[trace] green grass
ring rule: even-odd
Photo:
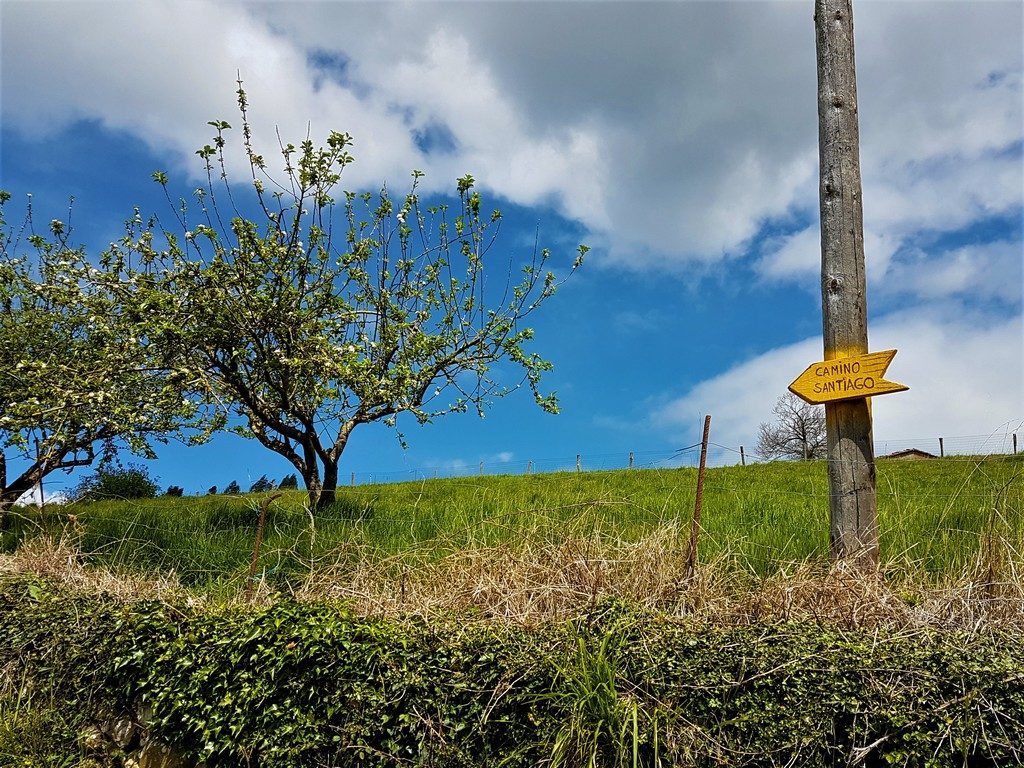
[[[99,768],[100,763],[89,758],[80,738],[87,723],[84,713],[78,712],[44,694],[26,695],[25,679],[23,679],[0,693],[0,766],[7,768]]]
[[[289,492],[271,504],[259,569],[264,578],[278,580],[309,572],[310,564],[370,558],[435,559],[464,549],[602,535],[632,542],[664,525],[679,525],[683,547],[694,506],[696,470],[688,468],[461,478],[343,488],[336,507],[310,518],[302,491]],[[187,585],[204,586],[244,578],[251,556],[260,495],[169,498],[141,501],[101,502],[49,508],[44,512],[19,510],[2,541],[3,551],[12,551],[20,541],[42,532],[77,536],[78,546],[93,563],[140,572],[173,571]],[[1024,456],[878,462],[878,499],[883,563],[912,569],[927,577],[955,576],[971,566],[993,534],[1019,548],[1024,528]],[[727,558],[741,568],[764,574],[794,562],[828,557],[828,491],[824,463],[779,463],[709,469],[704,483],[701,558]]]

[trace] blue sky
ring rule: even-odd
[[[76,237],[94,251],[113,240],[132,210],[168,212],[150,173],[165,169],[183,195],[200,181],[194,149],[210,141],[209,119],[233,120],[236,71],[246,80],[257,137],[322,138],[331,128],[353,134],[356,163],[345,171],[344,188],[404,190],[412,168],[426,171],[425,192],[444,196],[467,171],[506,217],[498,249],[515,258],[539,239],[564,269],[581,241],[593,247],[588,263],[536,317],[537,349],[556,364],[544,386],[559,393],[564,413],[548,417],[522,391],[496,403],[484,419],[458,415],[422,428],[407,424],[408,451],[380,424],[357,429],[343,460],[342,475],[396,479],[417,470],[460,471],[567,467],[582,453],[585,467],[621,465],[632,450],[640,463],[657,463],[698,440],[704,414],[713,414],[712,441],[750,451],[778,395],[821,352],[817,199],[817,130],[812,2],[529,3],[379,3],[34,2],[7,0],[0,6],[0,185],[21,200],[31,192],[39,216],[61,217],[72,194]],[[1022,141],[1022,5],[1016,2],[856,2],[855,11],[872,349],[899,348],[889,376],[912,389],[875,401],[875,434],[878,447],[934,446],[938,436],[1003,436],[1024,420],[1022,301]],[[163,447],[152,473],[191,492],[291,471],[284,459],[228,434],[201,448]],[[735,461],[736,454],[719,448],[718,461]]]

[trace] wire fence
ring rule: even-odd
[[[348,485],[381,484],[433,479],[491,475],[522,475],[567,472],[605,471],[627,469],[672,469],[698,466],[702,444],[697,443],[680,449],[666,450],[604,452],[583,452],[570,456],[529,459],[488,460],[476,463],[458,462],[404,469],[349,471]],[[918,458],[1001,455],[1018,453],[1017,432],[1007,432],[983,435],[875,440],[875,458],[911,459]],[[710,441],[708,446],[707,465],[713,467],[766,463],[771,460],[743,446],[729,446]]]
[[[695,513],[696,473],[676,471],[699,463],[699,444],[675,450],[593,453],[523,461],[491,462],[473,467],[442,466],[355,475],[355,485],[344,487],[336,507],[310,512],[301,495],[272,500],[267,494],[196,496],[174,505],[142,499],[67,508],[52,505],[49,490],[46,509],[18,509],[11,514],[16,530],[2,536],[6,546],[40,531],[68,536],[91,561],[177,574],[186,582],[200,584],[227,576],[245,581],[262,504],[269,506],[265,537],[256,582],[376,558],[430,557],[516,543],[570,547],[562,554],[577,563],[573,542],[608,533],[614,541],[634,542],[675,531],[682,537],[671,546],[683,547]],[[1013,453],[1012,434],[943,438],[944,463],[914,465],[891,458],[878,467],[878,497],[886,558],[920,562],[928,573],[960,573],[974,561],[986,535],[1010,535],[1018,550],[1024,526],[1024,464],[983,458]],[[703,488],[704,513],[700,523],[700,551],[710,558],[727,555],[762,569],[827,554],[829,489],[823,472],[793,461],[759,472],[760,456],[712,442],[708,452],[721,471],[708,473]],[[515,476],[514,482],[465,482],[431,487],[431,478],[476,477]],[[878,441],[878,451],[896,452],[928,445],[922,440]],[[633,467],[640,472],[601,473]]]
[[[663,469],[696,468],[699,462],[701,445],[698,443],[677,449],[605,452],[582,451],[573,455],[552,457],[493,459],[476,462],[457,461],[403,469],[361,470],[342,472],[338,485],[349,486],[376,485],[461,477],[513,475],[538,475],[571,472],[595,472],[628,469]],[[922,459],[1015,454],[1024,448],[1024,434],[1008,431],[983,435],[875,440],[875,457],[883,459]],[[731,446],[709,441],[707,463],[708,467],[742,466],[761,464],[774,460],[743,446]],[[66,500],[75,482],[57,473],[44,479],[45,503],[57,503]],[[39,503],[39,487],[23,497],[21,503]],[[203,495],[203,489],[188,489],[191,495]],[[244,484],[240,491],[250,490]],[[257,470],[249,474],[258,477]]]

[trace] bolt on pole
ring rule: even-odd
[[[828,360],[866,354],[868,349],[866,288],[857,95],[855,66],[852,0],[816,0],[814,13],[817,61],[820,172],[821,262],[824,356]],[[875,471],[871,411],[867,398],[825,403],[830,510],[830,538],[832,557],[868,571],[878,567],[878,534]]]

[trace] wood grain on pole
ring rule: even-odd
[[[825,360],[868,353],[866,288],[860,170],[858,116],[852,8],[851,0],[815,0],[815,18],[818,84],[823,330]],[[871,413],[867,399],[826,403],[826,418],[830,504],[830,543],[833,557],[867,568],[878,567],[878,533]]]

